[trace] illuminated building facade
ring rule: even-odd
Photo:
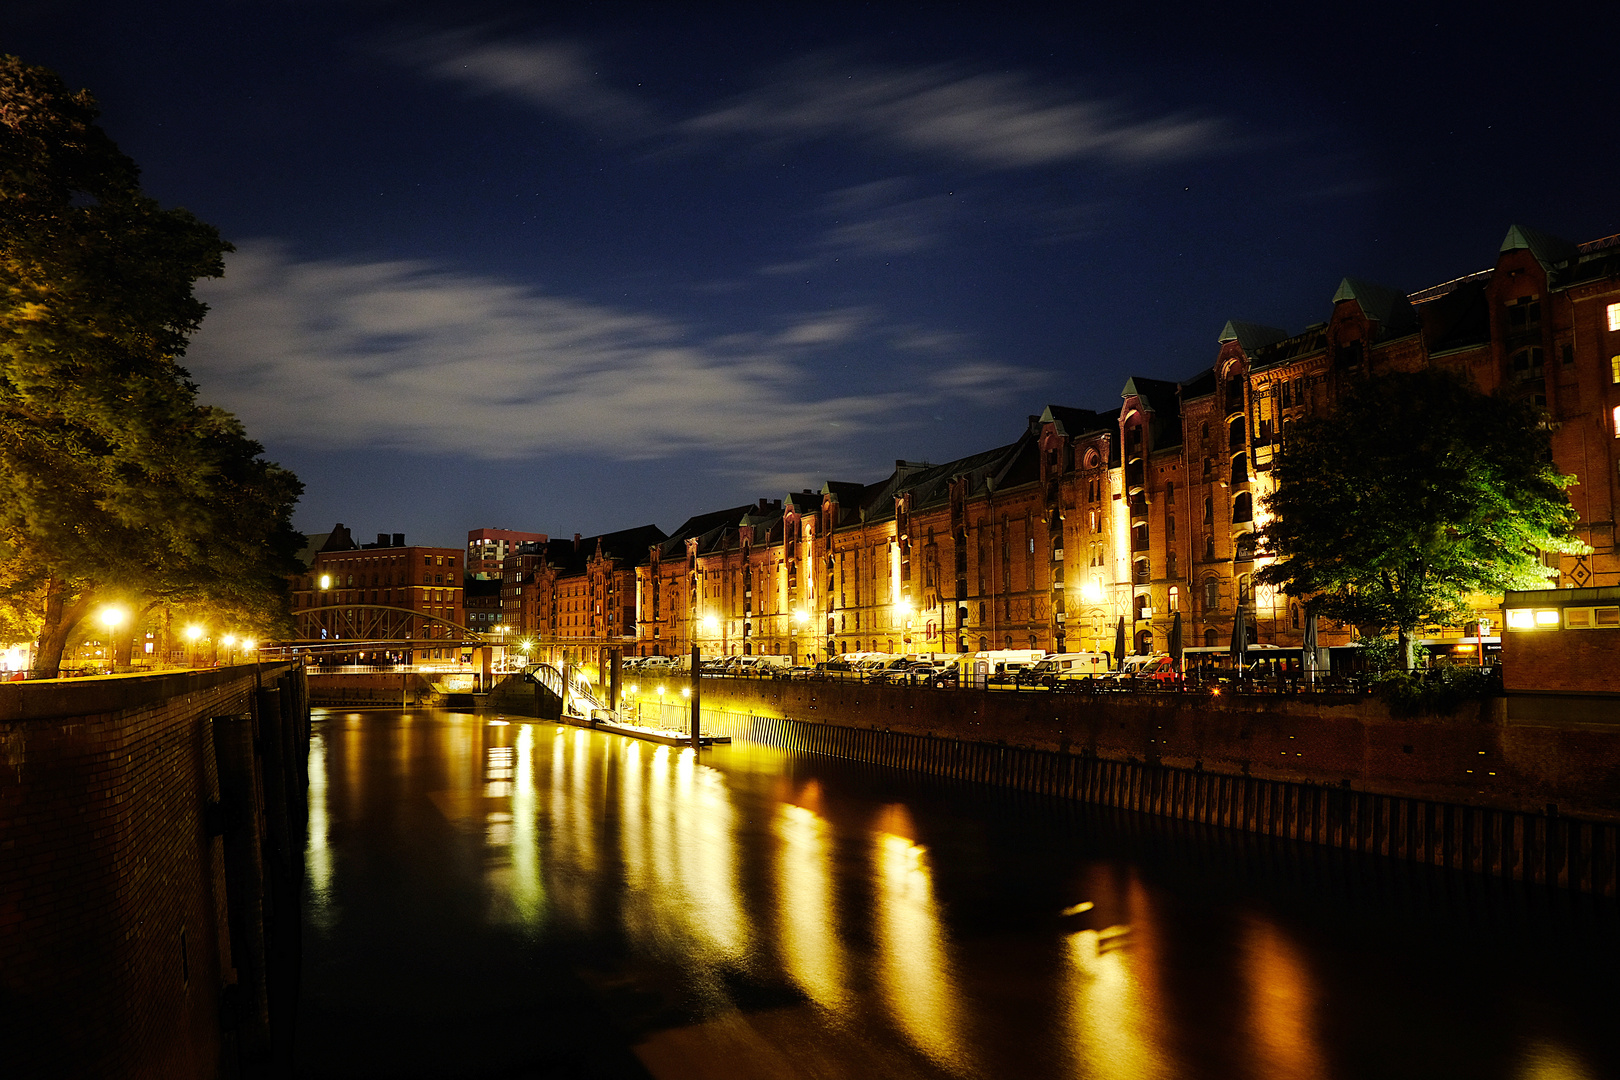
[[[1253,579],[1266,560],[1256,551],[1275,459],[1296,419],[1329,408],[1343,387],[1376,371],[1437,366],[1462,373],[1483,391],[1512,393],[1548,410],[1556,466],[1579,479],[1570,493],[1590,555],[1556,557],[1560,586],[1620,586],[1613,520],[1620,482],[1620,236],[1577,245],[1515,226],[1502,243],[1495,266],[1411,295],[1348,277],[1333,294],[1328,320],[1297,334],[1236,320],[1225,325],[1211,367],[1179,384],[1139,377],[1126,380],[1117,412],[1048,406],[1014,443],[942,465],[905,462],[875,485],[829,481],[820,490],[695,517],[651,552],[638,574],[639,652],[675,655],[697,643],[706,655],[781,653],[806,661],[849,652],[932,654],[1007,648],[1111,652],[1122,619],[1130,652],[1162,651],[1179,612],[1186,645],[1228,644],[1239,606],[1245,610],[1252,640],[1296,646],[1304,637],[1301,605]],[[1327,623],[1318,630],[1323,644],[1348,641],[1354,628]],[[1460,626],[1425,631],[1455,636]]]
[[[298,638],[312,642],[356,641],[353,653],[326,651],[322,653],[344,662],[387,662],[459,661],[459,646],[464,633],[462,552],[454,548],[406,546],[403,534],[378,534],[376,543],[357,545],[344,525],[337,524],[313,557],[307,570],[292,579],[292,598]]]
[[[656,526],[650,525],[587,538],[576,535],[570,540],[550,540],[522,543],[503,560],[500,602],[507,641],[538,640],[540,655],[550,657],[570,647],[592,645],[635,647],[637,631],[637,568],[647,562],[650,547],[664,540],[665,534]]]

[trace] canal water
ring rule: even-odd
[[[318,712],[311,751],[303,977],[296,1040],[301,1077],[1009,1078],[1443,1078],[1553,1080],[1620,1077],[1620,917],[1610,902],[737,743],[696,753],[570,727],[465,712]]]

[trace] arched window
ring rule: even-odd
[[[1205,525],[1213,525],[1213,514],[1214,502],[1212,497],[1207,496],[1204,500],[1204,516],[1203,520]]]
[[[1219,636],[1218,631],[1214,628],[1209,628],[1205,630],[1204,639],[1204,643],[1206,647],[1213,647],[1219,645]]]
[[[1171,586],[1168,591],[1168,604],[1169,610],[1174,611],[1179,610],[1179,588],[1175,586]]]
[[[1172,550],[1167,552],[1166,561],[1166,576],[1172,578],[1179,577],[1178,566],[1178,560],[1176,551]]]
[[[1239,453],[1232,457],[1231,483],[1235,485],[1247,483],[1249,479],[1248,470],[1248,461],[1246,453]]]
[[[1219,579],[1213,575],[1209,575],[1204,580],[1203,585],[1204,589],[1203,606],[1205,611],[1216,611],[1219,607]]]
[[[1213,535],[1206,535],[1204,547],[1204,557],[1205,561],[1213,561],[1215,558],[1215,543]]]
[[[985,624],[987,620],[987,611],[985,602],[981,601],[979,604],[979,611],[978,620],[981,625]]]
[[[1165,537],[1167,541],[1172,541],[1176,539],[1176,524],[1174,516],[1167,516],[1165,524]]]
[[[1151,580],[1148,560],[1144,558],[1135,559],[1133,566],[1133,582],[1137,584],[1146,584]]]
[[[1300,629],[1300,609],[1298,604],[1290,604],[1290,615],[1291,627],[1294,629]]]
[[[1248,604],[1252,597],[1251,584],[1251,577],[1247,574],[1242,574],[1237,579],[1238,600],[1239,604]]]
[[[1245,419],[1241,416],[1233,419],[1229,425],[1229,449],[1236,450],[1244,448],[1246,441],[1246,430]]]
[[[1151,617],[1151,598],[1149,594],[1143,593],[1134,597],[1134,619],[1141,620]]]
[[[1253,520],[1252,507],[1252,496],[1247,492],[1241,492],[1233,498],[1232,520],[1234,523],[1249,522]]]

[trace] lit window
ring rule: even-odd
[[[1534,612],[1529,609],[1509,609],[1506,613],[1507,625],[1509,629],[1520,630],[1534,629]]]
[[[1614,433],[1616,437],[1620,437],[1620,406],[1616,406],[1613,412]]]
[[[1620,355],[1611,356],[1611,381],[1616,384],[1620,384]]]
[[[1561,612],[1556,609],[1537,609],[1535,613],[1535,625],[1538,627],[1557,626],[1561,625]]]
[[[1610,331],[1620,331],[1620,303],[1608,304],[1606,308],[1607,322],[1607,326]]]

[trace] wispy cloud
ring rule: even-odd
[[[907,69],[850,66],[819,57],[798,63],[757,89],[684,123],[683,130],[697,136],[739,135],[798,140],[847,135],[886,145],[993,168],[1019,168],[1086,159],[1145,164],[1211,152],[1223,137],[1225,125],[1217,119],[1186,114],[1140,117],[1121,104],[1038,87],[1026,76],[974,73],[943,66]]]
[[[828,365],[829,350],[885,351],[906,360],[926,334],[894,329],[868,309],[840,309],[785,319],[778,325],[724,336],[704,336],[665,317],[545,294],[534,288],[414,262],[300,261],[270,242],[244,243],[228,262],[224,279],[198,286],[212,310],[186,361],[209,398],[239,414],[259,438],[322,448],[390,448],[489,459],[593,454],[626,461],[699,451],[738,460],[790,453],[836,453],[876,427],[891,427],[937,402],[1025,384],[1034,375],[1011,368],[985,368],[948,335],[937,335],[922,361],[913,351],[909,358],[917,373],[903,388],[864,392],[816,372]]]
[[[685,120],[660,120],[653,103],[615,87],[599,70],[589,50],[575,42],[498,40],[475,29],[420,37],[392,46],[393,55],[436,77],[459,82],[480,92],[510,97],[594,127],[626,136],[672,134],[701,141],[733,136],[792,141],[846,137],[886,150],[902,150],[993,169],[1011,169],[1087,160],[1143,165],[1214,152],[1230,134],[1222,119],[1185,112],[1149,116],[1121,101],[1082,95],[1070,89],[1040,86],[1028,73],[987,73],[950,65],[905,68],[855,64],[821,54],[785,66],[754,89]]]
[[[476,32],[464,31],[417,38],[394,47],[393,52],[433,76],[461,84],[478,93],[509,97],[597,129],[607,129],[627,137],[649,134],[654,128],[653,111],[646,103],[611,86],[599,73],[590,52],[579,44],[565,41],[525,42],[482,40]]]
[[[897,176],[836,190],[825,197],[818,215],[827,222],[822,232],[808,244],[808,255],[767,265],[759,272],[769,275],[790,275],[805,272],[846,257],[870,257],[885,258],[927,251],[941,244],[953,212],[951,195],[913,195],[911,181]]]

